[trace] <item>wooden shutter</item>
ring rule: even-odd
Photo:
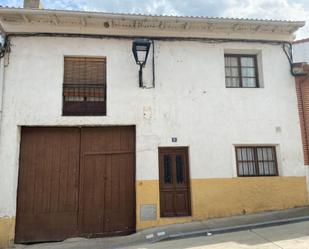
[[[83,85],[92,84],[106,84],[106,59],[104,58],[77,57],[65,57],[64,62],[64,84],[79,84]]]
[[[106,58],[78,57],[64,57],[64,71],[63,94],[63,115],[105,115],[106,113]]]

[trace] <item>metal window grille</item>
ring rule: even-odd
[[[64,71],[63,94],[63,115],[81,116],[94,115],[106,115],[106,58],[74,57],[65,57],[64,62]]]
[[[259,86],[258,76],[257,59],[256,55],[243,55],[225,54],[225,82],[227,88],[258,88]]]
[[[238,176],[277,176],[278,174],[277,159],[276,154],[276,150],[274,146],[249,146],[247,147],[236,147],[236,151],[237,169]]]
[[[172,182],[172,159],[170,155],[164,155],[164,183],[167,184],[171,184]]]

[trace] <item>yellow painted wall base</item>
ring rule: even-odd
[[[13,243],[14,237],[15,219],[14,217],[3,217],[1,218],[0,219],[0,248],[6,248],[12,245]]]
[[[137,181],[136,185],[137,217],[137,230],[163,225],[181,223],[217,217],[223,217],[240,214],[271,210],[277,210],[301,206],[308,205],[308,202],[305,177],[250,177],[246,178],[216,179],[191,179],[191,198],[192,216],[188,217],[174,218],[160,218],[159,189],[159,182],[156,180]],[[0,219],[0,248],[4,248],[13,244],[14,236],[15,218],[4,217]],[[140,208],[142,204],[155,204],[157,207],[157,219],[152,221],[140,221]]]
[[[159,189],[159,182],[155,180],[138,181],[136,189],[137,193],[137,230],[162,225],[187,222],[191,221],[217,217],[225,217],[233,215],[258,212],[269,210],[277,210],[290,208],[307,205],[308,202],[305,177],[249,177],[245,178],[215,179],[191,179],[191,198],[192,216],[179,218],[160,218]],[[140,216],[140,208],[142,204],[155,204],[157,207],[157,220],[151,221],[141,221]]]

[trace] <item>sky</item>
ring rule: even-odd
[[[146,14],[169,15],[196,16],[222,17],[251,18],[285,20],[296,20],[307,21],[308,24],[296,33],[296,39],[309,38],[309,5],[309,0],[87,0],[42,0],[44,8],[49,9],[61,9],[72,10],[95,11],[109,12],[126,13],[139,13]],[[12,7],[22,7],[24,0],[0,0],[0,5]]]

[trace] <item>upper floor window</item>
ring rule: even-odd
[[[236,152],[237,170],[238,176],[277,176],[278,174],[277,165],[276,150],[274,146],[243,146],[239,147],[236,147]]]
[[[231,88],[259,88],[258,75],[257,60],[256,55],[243,55],[229,54],[225,54],[225,79],[226,87]]]
[[[64,70],[63,93],[63,115],[78,116],[106,115],[106,58],[80,57],[64,57]]]

